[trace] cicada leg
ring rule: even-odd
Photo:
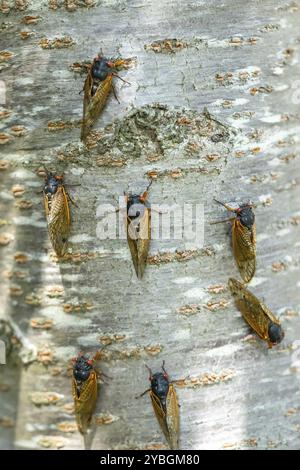
[[[233,221],[237,218],[234,217],[232,218],[228,218],[223,220],[211,222],[210,221],[210,225],[218,224],[220,223],[224,223],[230,221],[232,222]]]
[[[112,87],[113,93],[115,98],[118,102],[120,105],[120,102],[117,96],[115,88],[113,84],[112,83]]]
[[[228,211],[233,212],[237,212],[237,209],[235,209],[222,202],[217,200],[218,199],[214,199],[214,201],[226,208]]]

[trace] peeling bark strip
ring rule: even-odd
[[[39,43],[43,50],[44,49],[55,49],[68,48],[74,45],[75,41],[70,37],[68,36],[64,36],[66,37],[56,38],[52,39],[42,38]]]
[[[68,129],[76,128],[80,128],[81,124],[81,120],[79,120],[71,122],[64,122],[60,120],[58,121],[54,121],[48,122],[48,124],[47,126],[49,131],[52,132],[60,131]]]
[[[200,256],[207,256],[209,257],[214,255],[214,249],[208,247],[201,250],[190,250],[182,251],[176,250],[176,252],[170,252],[160,253],[156,255],[148,257],[148,263],[151,264],[156,265],[173,262],[174,261],[182,262],[190,260]]]
[[[31,394],[30,398],[33,404],[37,406],[47,406],[55,404],[59,402],[63,397],[63,396],[58,394],[54,392],[36,392]]]
[[[186,42],[176,39],[163,39],[165,40],[161,40],[155,41],[149,45],[145,45],[145,50],[151,50],[155,52],[156,53],[167,53],[165,52],[173,53],[184,48],[188,47],[188,45]]]
[[[300,210],[299,107],[300,45],[299,41],[300,1],[274,0],[247,3],[237,0],[190,2],[163,0],[159,2],[103,0],[4,0],[0,3],[1,69],[0,141],[2,153],[0,163],[0,242],[1,306],[0,339],[6,339],[8,365],[0,367],[0,448],[79,449],[83,444],[75,427],[68,362],[81,351],[92,354],[104,345],[103,371],[114,380],[102,389],[95,414],[93,449],[166,449],[152,412],[139,400],[133,400],[137,390],[145,390],[145,363],[153,369],[160,368],[163,358],[176,379],[182,429],[180,440],[183,449],[272,449],[299,449],[299,376],[300,300],[299,225]],[[153,240],[143,283],[136,280],[126,240],[97,239],[97,207],[104,202],[114,205],[125,190],[143,191],[149,176],[153,179],[151,201],[169,204],[203,203],[205,211],[205,243],[202,249],[179,240]],[[232,258],[227,223],[217,228],[208,224],[222,215],[211,201],[215,198],[237,204],[251,199],[257,206],[257,271],[249,286],[278,315],[287,334],[275,351],[264,352],[240,316],[226,287],[229,276],[241,279]],[[101,50],[106,56],[131,58],[125,75],[131,86],[115,83],[120,104],[111,96],[84,148],[79,141],[83,77],[90,59]],[[59,263],[49,244],[40,193],[44,165],[78,185],[69,249],[64,261]]]
[[[199,386],[203,386],[217,384],[222,382],[226,382],[232,379],[235,375],[235,371],[231,370],[226,370],[219,373],[206,373],[198,377],[194,377],[190,378],[176,380],[176,385],[181,388],[187,387],[188,388],[195,388]]]

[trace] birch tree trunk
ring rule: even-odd
[[[82,448],[82,440],[75,426],[68,363],[80,351],[93,352],[107,344],[100,368],[113,379],[101,385],[96,414],[96,428],[91,445],[92,449],[167,448],[155,418],[148,395],[136,401],[135,397],[149,387],[145,363],[157,370],[164,359],[171,378],[178,381],[177,391],[181,407],[181,449],[260,448],[297,449],[300,444],[299,341],[300,337],[299,254],[300,201],[299,176],[299,3],[287,0],[244,1],[114,0],[30,1],[10,0],[1,2],[1,82],[2,86],[1,137],[0,249],[1,253],[1,335],[7,345],[7,365],[0,365],[0,448]],[[145,277],[137,281],[126,240],[100,240],[97,236],[97,207],[103,203],[114,204],[124,190],[144,191],[150,176],[154,179],[150,192],[150,202],[168,204],[203,203],[205,211],[205,238],[201,249],[183,240],[152,240]],[[230,203],[252,200],[257,205],[258,267],[250,288],[280,316],[286,334],[283,342],[271,350],[249,332],[226,287],[229,276],[240,278],[232,256],[227,224],[210,226],[209,221],[227,216],[213,201],[214,197]],[[130,67],[119,74],[132,85],[115,80],[120,105],[111,95],[86,149],[79,140],[82,111],[83,62],[90,62],[101,49],[106,56],[132,58]],[[43,165],[65,176],[67,183],[80,185],[69,190],[79,207],[71,206],[73,222],[68,254],[64,262],[58,262],[50,246],[40,192],[44,181],[38,174]]]

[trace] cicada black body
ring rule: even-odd
[[[154,412],[161,428],[171,449],[178,449],[179,445],[179,406],[175,389],[172,383],[170,382],[169,377],[164,367],[164,362],[162,368],[162,372],[152,373],[151,369],[148,368],[150,375],[149,379],[152,387],[144,393],[149,392]]]
[[[127,239],[136,273],[138,278],[142,278],[144,273],[148,255],[150,245],[151,233],[151,210],[147,202],[148,194],[148,190],[152,182],[152,180],[146,191],[139,195],[135,194],[129,194],[125,195],[127,204],[127,216],[126,220],[127,228]]]
[[[235,297],[237,306],[246,321],[262,340],[267,341],[269,348],[281,342],[284,336],[284,334],[280,322],[266,305],[261,301],[240,282],[236,279],[230,278],[228,283],[231,293]]]
[[[69,197],[65,189],[63,182],[63,176],[59,176],[47,171],[43,192],[44,198],[44,203],[50,240],[54,250],[59,257],[64,255],[67,245],[67,241],[70,229],[71,220],[70,218]]]
[[[102,56],[98,55],[94,60],[90,67],[84,86],[83,119],[81,133],[81,140],[85,141],[85,140],[96,120],[99,116],[106,102],[111,90],[113,89],[113,76],[116,76],[122,80],[126,81],[117,76],[116,67],[120,67],[125,62],[122,60],[112,61]]]
[[[91,359],[81,354],[73,360],[74,364],[73,365],[72,392],[74,401],[76,422],[80,433],[84,435],[87,431],[91,421],[96,406],[98,393],[98,389],[97,372],[94,368],[93,363],[93,359]]]
[[[236,217],[229,219],[232,223],[232,236],[233,252],[240,273],[243,280],[248,283],[251,280],[255,273],[256,267],[256,230],[255,217],[251,204],[244,204],[239,207],[240,208],[234,209],[219,201],[215,200],[218,203],[224,206],[227,210],[236,214]]]

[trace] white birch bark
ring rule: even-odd
[[[1,2],[1,79],[7,90],[1,113],[1,177],[0,212],[2,337],[6,338],[9,351],[7,365],[0,365],[0,448],[79,448],[83,443],[74,423],[68,362],[80,350],[92,352],[109,342],[101,367],[113,380],[101,386],[97,409],[97,426],[92,445],[93,449],[136,448],[165,448],[165,441],[153,414],[149,397],[133,398],[149,386],[145,363],[158,370],[164,358],[168,372],[175,379],[188,379],[176,388],[181,406],[181,445],[182,449],[223,448],[299,448],[299,361],[296,348],[300,339],[299,256],[300,199],[299,178],[299,2],[279,1],[167,1],[14,1]],[[168,204],[203,203],[205,212],[205,236],[202,250],[181,240],[152,241],[149,263],[143,281],[137,281],[125,240],[98,240],[96,210],[101,203],[114,203],[125,189],[145,190],[149,172],[157,176],[150,190],[150,202]],[[248,337],[249,330],[233,303],[226,286],[229,276],[239,277],[231,251],[227,225],[209,226],[209,221],[227,216],[213,201],[214,197],[231,203],[252,200],[257,205],[258,263],[256,275],[249,287],[281,317],[286,334],[283,343],[269,351],[259,339]],[[95,128],[99,139],[88,152],[79,142],[83,77],[71,64],[90,60],[101,50],[107,55],[137,59],[131,68],[119,74],[131,83],[131,87],[116,79],[115,83],[120,104],[111,96]],[[60,264],[55,261],[48,238],[40,191],[43,183],[36,170],[44,165],[59,173],[64,172],[67,183],[82,185],[69,190],[80,207],[71,207],[73,219],[69,260]],[[204,108],[223,125],[203,114]]]

